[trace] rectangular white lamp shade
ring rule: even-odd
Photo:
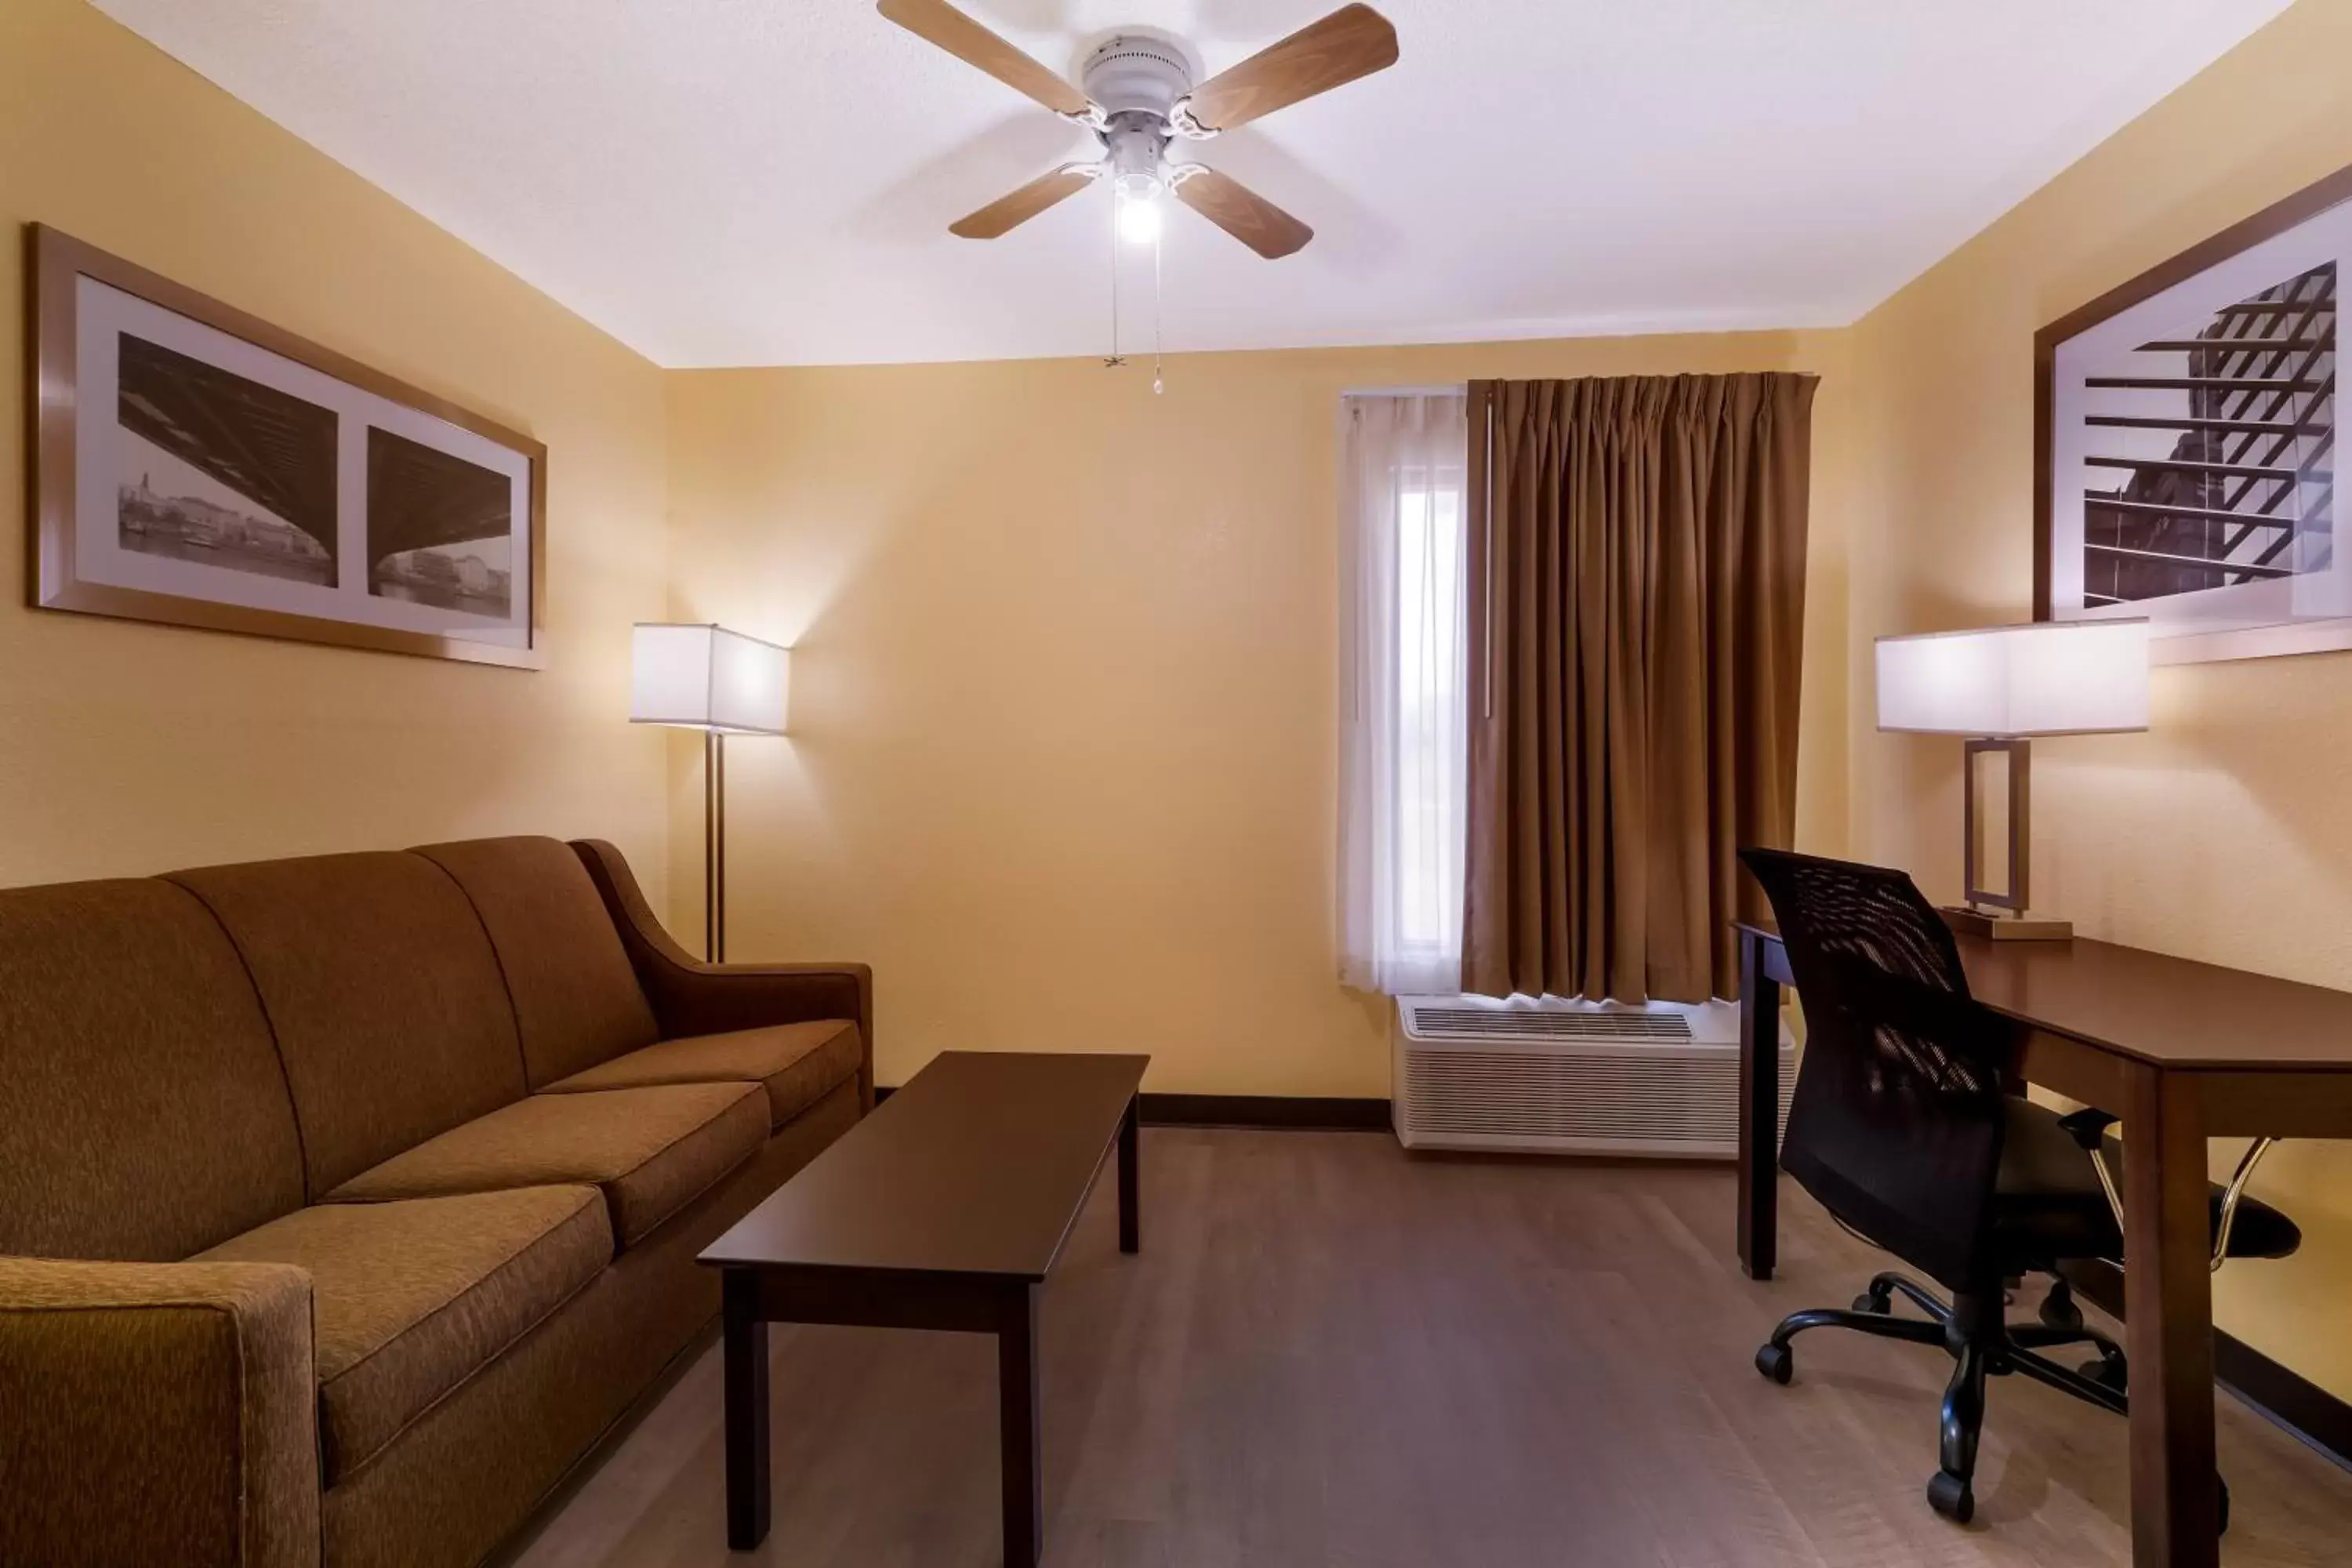
[[[2145,731],[2149,726],[2149,625],[2140,618],[2041,623],[1942,634],[1880,638],[1875,644],[1877,723],[1880,730],[2000,738]]]
[[[779,735],[785,731],[789,681],[789,650],[710,624],[639,624],[634,627],[631,721],[671,725],[732,733]]]

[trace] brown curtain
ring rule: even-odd
[[[1687,1001],[1738,994],[1734,915],[1765,912],[1741,881],[1734,852],[1744,845],[1788,846],[1792,835],[1813,376],[1754,374],[1472,383],[1469,534],[1470,734],[1463,981],[1465,992]]]

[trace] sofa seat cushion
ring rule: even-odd
[[[369,1205],[324,1205],[305,1208],[242,1234],[200,1256],[200,1261],[279,1262],[302,1268],[311,1276],[324,1479],[331,1487],[389,1444],[404,1429],[586,1286],[610,1261],[614,1247],[604,1205],[593,1186],[547,1186]]]
[[[680,1084],[730,1082],[760,1084],[766,1091],[771,1129],[781,1129],[841,1083],[856,1078],[864,1049],[856,1024],[844,1020],[823,1020],[677,1038],[641,1047],[548,1086],[548,1092],[583,1092]]]
[[[594,1093],[534,1095],[445,1132],[354,1177],[327,1194],[331,1203],[367,1203],[562,1184],[593,1184],[604,1192],[614,1237],[623,1248],[641,1239],[762,1146],[768,1132],[766,1103],[756,1085],[728,1083],[663,1086]]]

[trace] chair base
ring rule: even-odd
[[[1900,1272],[1885,1271],[1877,1274],[1848,1310],[1817,1309],[1795,1312],[1782,1321],[1755,1358],[1759,1373],[1776,1384],[1789,1384],[1795,1372],[1791,1342],[1796,1334],[1818,1328],[1838,1328],[1905,1342],[1938,1345],[1955,1359],[1940,1410],[1939,1471],[1927,1483],[1927,1500],[1937,1513],[1965,1525],[1974,1515],[1973,1476],[1984,1414],[1986,1381],[1992,1377],[2020,1374],[2119,1415],[2128,1414],[2127,1365],[2123,1350],[2110,1337],[2086,1325],[2065,1280],[2059,1279],[2042,1306],[2037,1322],[2011,1324],[2005,1320],[2006,1293],[1998,1284],[1985,1291],[1958,1293],[1948,1302]],[[2062,1365],[2041,1352],[2071,1345],[2090,1345],[2098,1357],[2079,1370]],[[1893,1300],[1899,1295],[1920,1310],[1925,1319],[1895,1316]],[[2228,1489],[2219,1477],[2221,1521],[2226,1530],[2229,1511]]]

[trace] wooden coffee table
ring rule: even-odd
[[[1034,1568],[1042,1546],[1035,1289],[1051,1270],[1113,1143],[1118,1146],[1120,1250],[1139,1250],[1137,1095],[1148,1056],[945,1052],[703,1252],[698,1260],[723,1271],[725,1437],[730,1547],[748,1551],[763,1542],[771,1524],[768,1322],[824,1323],[994,1333],[998,1346],[1004,1561],[1008,1568]]]

